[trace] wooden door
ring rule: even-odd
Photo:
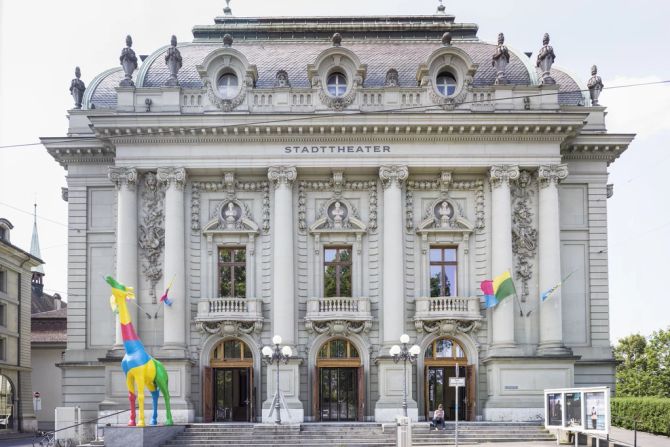
[[[248,398],[249,403],[248,406],[248,422],[255,422],[254,412],[255,410],[255,401],[254,401],[256,393],[255,393],[254,370],[253,366],[247,370],[249,371],[248,376],[249,377]]]
[[[466,412],[466,417],[468,421],[474,421],[476,413],[476,384],[475,365],[467,365],[466,368]]]
[[[213,406],[214,395],[213,390],[213,369],[210,367],[204,367],[203,370],[202,391],[203,413],[203,418],[204,422],[209,423],[213,421],[213,413],[214,415]]]
[[[358,391],[357,400],[357,411],[358,421],[365,422],[365,383],[364,366],[359,366],[357,373],[357,393]]]
[[[312,414],[315,421],[321,421],[320,406],[320,386],[321,382],[320,373],[320,368],[316,365],[313,371],[312,384]]]

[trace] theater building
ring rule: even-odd
[[[604,107],[598,105],[599,78],[594,74],[588,86],[555,65],[548,36],[532,58],[499,43],[480,41],[475,24],[459,23],[442,9],[432,16],[239,18],[228,10],[211,25],[195,26],[190,43],[173,42],[145,58],[135,56],[130,39],[120,58],[109,55],[111,69],[89,81],[78,108],[70,109],[67,136],[42,138],[50,154],[67,170],[69,220],[68,346],[62,364],[65,406],[81,406],[88,418],[128,407],[127,392],[120,364],[123,348],[102,275],[111,274],[137,290],[137,307],[131,305],[133,321],[148,351],[167,366],[176,421],[266,421],[276,385],[275,369],[264,364],[260,351],[277,334],[292,348],[293,358],[280,368],[280,382],[292,421],[391,421],[401,412],[404,368],[388,354],[404,332],[422,351],[406,373],[410,417],[425,421],[441,402],[450,420],[455,416],[455,396],[447,378],[458,375],[467,381],[459,396],[461,420],[536,420],[543,417],[543,389],[614,384],[614,362],[610,350],[607,241],[608,166],[626,150],[634,135],[607,133]],[[510,271],[518,293],[487,310],[479,283]],[[173,279],[170,308],[159,303],[163,291]],[[562,284],[543,302],[541,293]],[[74,79],[74,99],[84,87]],[[589,67],[578,68],[588,80]]]

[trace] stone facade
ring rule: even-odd
[[[614,364],[609,346],[606,229],[607,168],[627,147],[633,136],[606,134],[603,107],[584,107],[584,95],[573,96],[577,83],[555,67],[547,69],[556,83],[543,82],[526,57],[508,50],[509,62],[494,68],[490,62],[498,46],[478,41],[475,28],[444,15],[439,23],[422,17],[375,18],[348,24],[336,18],[312,18],[309,36],[303,22],[240,19],[226,14],[212,26],[194,28],[194,43],[178,45],[183,62],[173,86],[165,83],[175,73],[162,65],[165,48],[148,57],[134,75],[134,86],[117,86],[125,73],[120,68],[103,73],[91,82],[80,110],[70,110],[70,134],[82,137],[43,138],[47,150],[68,170],[69,268],[68,346],[62,366],[66,405],[79,405],[91,417],[128,406],[119,360],[120,339],[99,274],[114,272],[122,282],[136,285],[141,311],[132,316],[146,347],[168,367],[176,421],[208,420],[213,403],[212,370],[232,368],[216,351],[222,341],[238,340],[249,346],[249,356],[236,359],[249,371],[247,420],[268,420],[276,375],[260,359],[260,349],[279,333],[295,355],[280,371],[280,384],[291,421],[328,419],[319,385],[325,368],[357,369],[353,418],[388,422],[401,412],[403,373],[409,386],[409,414],[414,420],[430,417],[431,369],[461,359],[468,378],[467,419],[526,420],[542,417],[542,389],[581,385],[614,385]],[[513,273],[519,294],[486,310],[479,284],[506,271]],[[338,296],[326,296],[330,252],[344,248],[350,274]],[[422,349],[416,365],[395,364],[387,351],[406,332]],[[438,249],[453,250],[453,268],[439,294],[431,254]],[[235,268],[244,270],[244,287],[230,292],[227,284],[226,249],[245,253]],[[331,340],[346,340],[347,359],[325,359],[321,351]],[[448,362],[435,352],[434,342],[445,339],[461,349]],[[174,277],[173,307],[163,309],[155,298]],[[570,273],[570,279],[544,303],[539,296]],[[212,417],[232,418],[224,407]],[[342,27],[336,39],[331,33],[335,23]],[[77,387],[83,378],[97,387]],[[447,28],[454,38],[441,42]]]

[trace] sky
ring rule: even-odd
[[[188,2],[172,0],[0,0],[0,146],[38,142],[40,136],[64,136],[67,129],[67,111],[73,104],[68,89],[77,64],[87,85],[99,72],[116,66],[127,34],[132,34],[136,53],[147,54],[168,43],[173,33],[182,41],[192,40],[191,26],[212,23],[215,16],[222,15],[224,0],[195,0]],[[670,327],[670,310],[663,281],[669,273],[670,233],[670,209],[667,197],[670,187],[666,177],[670,160],[670,84],[604,91],[599,101],[608,108],[608,131],[638,134],[631,147],[610,167],[610,182],[614,184],[614,197],[608,200],[611,325],[612,341],[632,333],[646,334]],[[538,52],[544,32],[549,32],[557,57],[556,64],[586,82],[592,64],[597,64],[606,87],[670,79],[670,60],[667,56],[666,27],[670,12],[670,2],[659,0],[564,0],[557,2],[530,0],[445,0],[447,13],[455,15],[457,22],[478,23],[480,39],[494,42],[498,33],[504,31],[507,44],[517,50]],[[61,198],[61,187],[66,186],[65,172],[40,145],[16,148],[0,148],[0,216],[13,222],[12,242],[28,251],[30,247],[33,202],[37,201],[39,234],[46,274],[45,289],[67,295],[67,205]],[[235,16],[374,15],[433,14],[438,0],[339,0],[331,3],[300,0],[231,0],[231,7]]]

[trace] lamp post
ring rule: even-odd
[[[393,359],[394,363],[397,363],[402,360],[404,365],[403,384],[403,401],[402,405],[403,411],[403,416],[407,419],[407,383],[406,376],[407,360],[411,364],[415,362],[420,352],[420,347],[416,344],[409,348],[407,346],[410,340],[409,336],[407,334],[403,334],[400,338],[402,346],[395,345],[391,347],[389,352]]]
[[[289,345],[281,348],[280,347],[282,340],[281,336],[275,335],[272,340],[274,347],[266,346],[262,348],[262,352],[266,364],[270,366],[276,362],[277,363],[276,380],[276,390],[273,402],[274,411],[276,412],[275,417],[275,424],[281,424],[280,405],[279,373],[279,367],[282,362],[286,364],[292,355],[292,351]]]

